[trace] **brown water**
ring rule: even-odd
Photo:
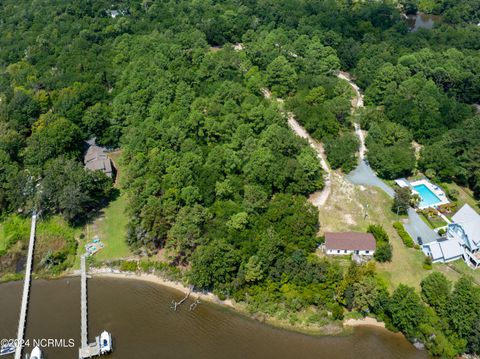
[[[105,329],[113,333],[115,353],[107,357],[112,359],[173,358],[217,359],[224,358],[273,358],[277,359],[290,358],[300,359],[307,358],[379,358],[386,359],[429,358],[424,352],[417,350],[401,336],[373,328],[358,328],[353,335],[341,337],[314,337],[277,329],[246,318],[231,311],[211,304],[201,303],[192,313],[188,309],[188,303],[177,312],[170,310],[171,299],[179,299],[184,296],[179,292],[153,284],[134,280],[95,278],[89,281],[89,340]],[[53,281],[35,281],[32,286],[27,329],[27,338],[37,338],[74,339],[77,346],[80,341],[80,283],[78,277]],[[19,311],[22,282],[14,282],[0,285],[0,338],[11,338],[15,336]],[[78,347],[64,349],[44,348],[48,359],[78,358]]]
[[[407,22],[410,29],[410,31],[414,32],[419,30],[420,28],[429,29],[433,28],[433,26],[441,21],[441,16],[438,15],[426,14],[418,12],[417,14],[407,16]]]

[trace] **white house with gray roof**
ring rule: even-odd
[[[446,235],[443,239],[423,245],[423,250],[425,254],[430,256],[433,262],[448,262],[463,258],[470,267],[476,268],[480,268],[480,215],[471,207],[466,203],[452,218],[453,223],[448,225]]]

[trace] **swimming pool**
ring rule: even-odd
[[[424,184],[420,184],[413,187],[418,193],[421,197],[421,201],[419,206],[420,208],[431,207],[438,204],[442,203],[442,200],[438,197]]]

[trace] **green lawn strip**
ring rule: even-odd
[[[104,243],[105,247],[97,253],[95,255],[98,260],[108,260],[127,257],[132,255],[130,250],[126,241],[126,227],[128,222],[128,218],[126,212],[127,199],[125,193],[122,193],[119,197],[110,203],[104,211],[104,218],[101,220],[97,220],[98,229],[101,241]]]
[[[83,234],[79,240],[79,249],[75,267],[79,266],[80,261],[79,256],[85,253],[85,245],[93,239],[94,235],[97,234],[104,245],[104,248],[97,252],[94,256],[97,261],[105,261],[128,257],[133,255],[126,241],[126,228],[128,221],[128,217],[126,213],[127,201],[127,194],[122,191],[122,167],[121,152],[117,151],[109,154],[109,156],[114,163],[117,170],[117,179],[114,186],[119,192],[119,196],[110,202],[107,207],[102,210],[102,214],[91,223],[86,226],[83,230]],[[97,229],[95,234],[92,232],[95,225]]]
[[[432,229],[443,227],[447,226],[447,222],[444,221],[440,216],[434,217],[427,217],[427,215],[421,211],[417,212],[419,213],[420,217],[422,220],[424,222]]]

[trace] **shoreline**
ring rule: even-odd
[[[341,326],[335,326],[335,324],[319,327],[307,327],[288,323],[277,318],[268,316],[263,314],[256,315],[248,312],[244,304],[238,303],[231,299],[222,300],[216,295],[211,292],[205,292],[191,291],[190,296],[195,299],[199,299],[211,303],[215,304],[234,311],[251,319],[273,327],[309,335],[319,335],[323,336],[328,335],[339,336],[348,334],[356,327],[372,327],[385,330],[393,334],[398,334],[387,329],[384,322],[380,322],[371,317],[367,317],[360,319],[343,319]],[[89,273],[92,277],[137,280],[146,282],[177,290],[186,295],[190,292],[190,288],[179,281],[175,281],[167,279],[158,274],[139,272],[125,272],[112,268],[104,267],[102,268],[90,268]],[[69,274],[79,276],[79,271],[75,271]]]
[[[185,295],[190,292],[190,298],[196,299],[217,305],[226,309],[231,310],[250,319],[275,328],[313,336],[336,336],[349,335],[357,327],[368,327],[386,331],[392,334],[400,334],[388,330],[383,322],[379,322],[375,318],[369,317],[358,319],[345,319],[340,323],[333,322],[323,326],[308,326],[296,324],[292,324],[287,321],[261,313],[253,314],[246,309],[246,305],[242,303],[238,303],[231,299],[222,300],[216,295],[211,292],[190,291],[190,288],[181,282],[168,279],[159,274],[140,272],[127,272],[108,267],[92,268],[88,270],[88,275],[92,277],[142,281],[150,283],[179,291]],[[58,276],[36,276],[32,279],[55,280],[70,277],[80,277],[80,271],[78,270],[64,272]],[[11,282],[11,279],[0,283],[1,284]],[[20,280],[16,278],[12,281]]]
[[[177,290],[186,295],[190,292],[190,288],[178,281],[173,281],[152,273],[136,272],[125,272],[109,268],[91,268],[88,274],[94,277],[129,279],[133,279],[151,283]],[[240,306],[231,299],[222,300],[214,294],[210,292],[200,292],[191,290],[190,296],[219,305],[231,308],[231,309],[240,310]],[[76,271],[74,275],[79,275]]]

